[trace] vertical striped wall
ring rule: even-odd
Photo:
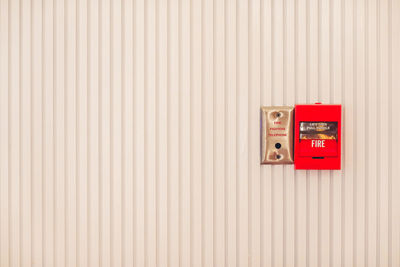
[[[400,0],[153,0],[0,0],[0,266],[43,266],[48,267],[81,266],[194,266],[297,266],[380,266],[400,267]],[[343,171],[294,171],[292,166],[259,166],[259,108],[263,105],[290,105],[315,102],[342,103],[344,112]]]

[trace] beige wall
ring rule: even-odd
[[[237,0],[168,0],[129,1],[91,0],[0,0],[0,266],[179,266],[382,266],[400,266],[400,172],[399,168],[400,58],[400,0]],[[342,103],[344,110],[343,171],[294,171],[292,166],[259,166],[259,109],[261,105],[289,105],[315,102]]]

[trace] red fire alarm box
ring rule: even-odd
[[[295,105],[295,148],[294,152],[295,156],[295,169],[300,169],[337,170],[341,169],[341,105],[327,105],[316,104],[312,105]]]

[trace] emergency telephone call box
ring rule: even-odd
[[[295,169],[337,170],[341,169],[341,105],[329,105],[316,104],[312,105],[295,105],[295,132],[294,139]]]

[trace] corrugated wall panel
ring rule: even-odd
[[[0,0],[0,266],[322,266],[400,266],[400,141],[400,120],[400,0],[252,0],[248,1],[210,0],[137,0],[133,1],[87,0]],[[343,171],[294,171],[293,166],[259,166],[259,108],[263,105],[289,105],[315,102],[343,104]]]

